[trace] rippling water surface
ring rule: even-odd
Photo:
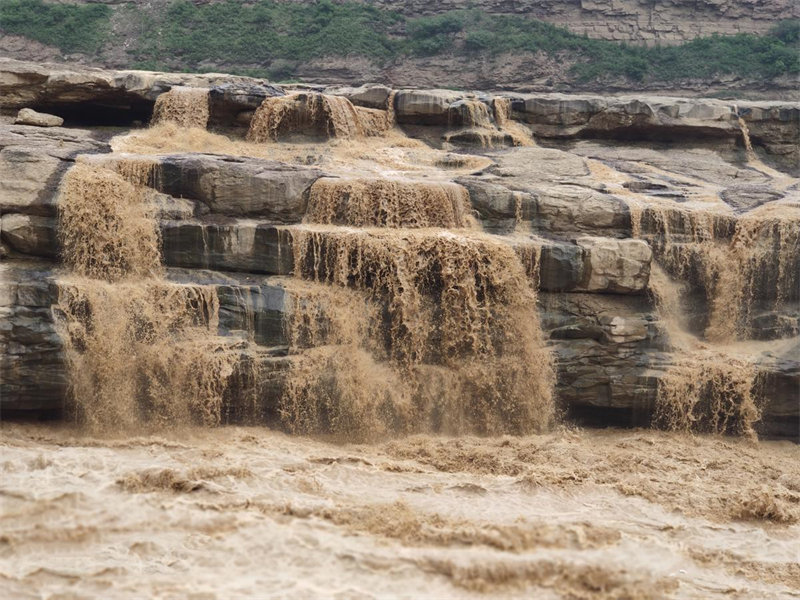
[[[800,598],[800,448],[787,442],[763,442],[638,431],[563,431],[521,438],[450,438],[419,436],[366,445],[351,445],[289,436],[262,428],[195,429],[135,438],[88,438],[76,429],[61,426],[5,424],[0,442],[0,585],[11,598],[241,598],[250,597],[337,598],[418,597],[469,598],[665,598]]]

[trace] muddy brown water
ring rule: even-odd
[[[200,428],[121,438],[94,438],[70,426],[3,424],[0,440],[0,584],[9,598],[321,598],[709,598],[797,598],[800,594],[800,448],[794,444],[646,431],[585,431],[564,429],[536,436],[487,438],[416,436],[366,445],[352,445],[283,434],[263,428]]]

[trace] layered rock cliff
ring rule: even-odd
[[[399,265],[383,247],[433,263],[422,297],[442,308],[442,268],[458,268],[431,239],[457,254],[468,250],[473,269],[493,269],[516,254],[535,292],[542,330],[555,360],[557,402],[567,415],[584,423],[674,426],[741,433],[753,424],[765,434],[796,437],[800,423],[798,407],[798,223],[797,139],[800,116],[798,103],[740,103],[641,96],[622,98],[552,95],[489,95],[437,90],[393,90],[378,86],[327,89],[279,88],[244,78],[53,69],[5,61],[0,64],[0,87],[9,112],[24,107],[49,111],[66,120],[62,128],[13,124],[7,115],[0,126],[0,238],[2,242],[2,408],[4,414],[61,413],[70,387],[58,301],[71,284],[65,278],[58,216],[65,175],[75,163],[124,176],[146,190],[160,234],[166,279],[189,289],[212,289],[219,306],[203,305],[207,320],[242,353],[224,388],[227,419],[243,419],[257,406],[259,418],[277,419],[288,377],[314,348],[336,347],[337,311],[351,310]],[[198,90],[209,129],[144,129],[156,100],[166,92],[181,95],[186,88]],[[439,365],[437,352],[415,354],[418,368]],[[339,285],[354,292],[341,303],[324,295]],[[393,296],[369,296],[391,316]],[[349,257],[347,276],[333,257]],[[327,142],[346,131],[355,138]],[[339,119],[352,119],[348,129],[340,129]],[[299,313],[306,329],[295,330]],[[747,412],[752,402],[761,416]]]
[[[786,0],[749,0],[742,2],[687,1],[653,2],[634,0],[590,2],[544,0],[423,3],[419,2],[259,2],[247,3],[163,0],[152,1],[47,3],[42,0],[15,0],[0,16],[0,55],[23,60],[50,60],[118,68],[234,72],[324,84],[373,81],[396,87],[450,87],[462,89],[500,89],[524,92],[559,91],[619,92],[627,89],[685,95],[729,95],[759,98],[790,97],[796,86],[797,6]],[[217,20],[229,24],[224,28],[217,27]]]
[[[565,27],[571,31],[599,39],[651,44],[658,42],[664,44],[677,43],[712,34],[765,33],[778,21],[800,16],[800,11],[795,3],[785,0],[729,0],[725,1],[705,0],[673,0],[666,2],[653,2],[645,0],[483,0],[468,3],[458,0],[431,3],[420,0],[385,1],[375,0],[372,4],[413,16],[431,15],[469,7],[495,14],[523,15]]]

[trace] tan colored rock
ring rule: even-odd
[[[641,240],[629,239],[620,240],[595,237],[583,237],[576,240],[577,244],[584,252],[584,276],[580,288],[586,291],[618,293],[622,294],[642,292],[646,289],[649,279],[652,251],[647,243]]]
[[[37,215],[55,215],[55,205],[57,189],[61,178],[78,154],[106,152],[110,150],[108,144],[94,140],[90,131],[80,129],[46,128],[18,125],[0,125],[0,213],[10,212]]]
[[[16,214],[11,213],[2,216],[0,229],[3,242],[9,246],[14,251],[34,256],[50,258],[57,256],[58,252],[55,218]]]
[[[395,97],[395,110],[398,123],[402,123],[426,125],[447,125],[450,105],[465,97],[463,93],[446,90],[400,90]]]
[[[380,84],[365,84],[358,87],[335,87],[326,89],[324,93],[335,95],[347,97],[354,105],[370,108],[386,110],[387,106],[387,102],[392,90],[388,87]]]
[[[24,108],[19,111],[15,120],[15,124],[28,125],[42,127],[58,127],[62,125],[64,121],[63,118],[50,114],[38,112],[28,108]]]

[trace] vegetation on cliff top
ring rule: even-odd
[[[154,69],[190,70],[223,67],[230,71],[281,78],[291,77],[303,62],[331,56],[360,56],[385,64],[400,56],[432,56],[453,54],[492,55],[523,52],[540,52],[558,58],[562,64],[571,64],[570,74],[583,82],[621,76],[636,81],[669,81],[690,78],[705,79],[721,75],[764,78],[800,73],[800,24],[796,21],[784,21],[767,36],[745,35],[703,37],[675,47],[643,47],[591,39],[547,23],[518,16],[491,15],[475,10],[453,11],[434,16],[412,19],[366,4],[325,0],[314,3],[293,3],[259,0],[246,5],[232,0],[207,5],[178,0],[147,12],[128,6],[52,4],[37,0],[4,0],[0,5],[0,29],[58,47],[63,51],[101,55],[105,46],[112,43],[110,36],[112,18],[117,16],[137,32],[129,66]]]
[[[0,5],[0,32],[18,34],[43,43],[55,46],[66,52],[94,53],[98,51],[106,41],[110,28],[110,19],[112,12],[108,6],[100,4],[75,5],[71,4],[46,4],[40,0],[1,0]]]

